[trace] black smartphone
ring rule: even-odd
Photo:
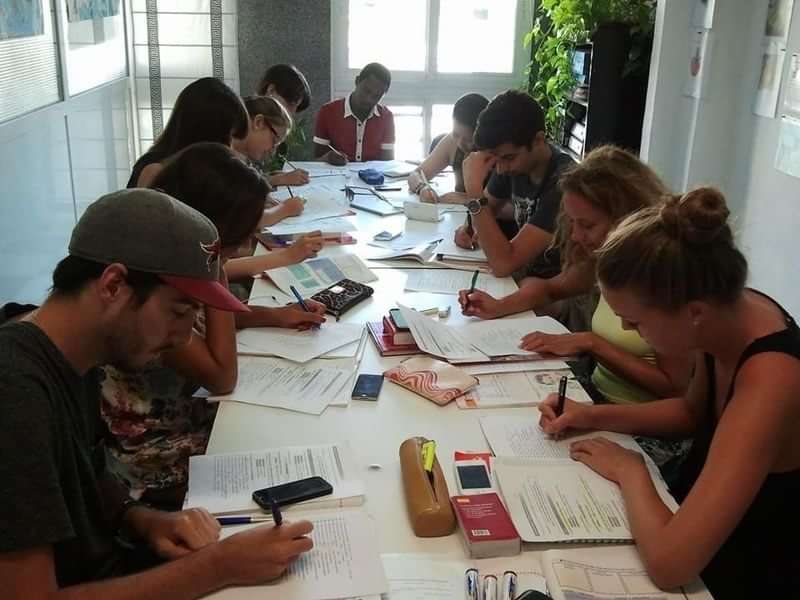
[[[392,321],[395,325],[398,331],[408,331],[409,327],[399,308],[395,308],[389,310],[390,317]]]
[[[548,595],[539,591],[530,589],[523,592],[514,599],[517,600],[551,600],[551,597]]]
[[[323,496],[333,494],[333,489],[331,484],[321,477],[315,476],[254,491],[251,497],[259,506],[267,511],[271,510],[271,499],[275,500],[279,506],[284,506]]]
[[[360,374],[357,379],[351,395],[352,399],[357,400],[377,400],[383,383],[383,375]]]

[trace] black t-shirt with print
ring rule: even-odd
[[[115,501],[105,501],[101,488],[105,465],[99,416],[99,392],[95,371],[81,377],[70,365],[60,351],[37,326],[29,322],[16,322],[0,326],[0,479],[3,489],[0,499],[0,553],[52,546],[57,582],[62,586],[104,578],[119,571],[122,554],[114,540],[113,522],[121,505]]]
[[[552,157],[544,180],[540,182],[533,182],[528,175],[502,175],[494,172],[487,186],[488,193],[500,200],[508,200],[513,203],[515,218],[520,231],[527,223],[550,233],[555,232],[561,205],[561,191],[558,184],[561,174],[574,163],[571,158],[551,145]],[[556,249],[548,249],[528,264],[527,275],[548,278],[560,273],[560,255]]]

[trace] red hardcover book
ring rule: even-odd
[[[413,336],[409,330],[402,331],[397,328],[390,316],[384,316],[382,320],[383,326],[383,334],[386,336],[391,336],[392,340],[395,345],[404,345],[415,344]]]
[[[421,352],[416,344],[396,344],[394,343],[392,334],[387,334],[384,330],[384,325],[382,321],[376,322],[367,322],[367,328],[381,355],[384,356],[407,355],[420,354]]]
[[[521,540],[505,507],[497,494],[493,492],[484,494],[451,497],[451,502],[457,517],[462,535],[462,539],[468,554],[472,558],[485,558],[515,555],[521,553]]]

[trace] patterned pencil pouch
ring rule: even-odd
[[[397,366],[384,372],[384,376],[391,381],[408,389],[430,400],[439,405],[445,405],[478,385],[478,379],[462,370],[445,362],[430,358],[421,356],[411,358],[404,361]]]
[[[338,319],[342,314],[360,302],[370,297],[374,291],[373,287],[348,279],[343,279],[323,290],[311,296],[312,299],[325,305],[326,311]]]

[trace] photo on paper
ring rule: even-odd
[[[788,116],[784,116],[781,122],[775,164],[776,169],[791,176],[800,178],[800,120]]]
[[[712,28],[715,8],[715,0],[695,0],[691,23],[692,27],[710,29]]]
[[[69,22],[75,22],[119,15],[120,8],[120,0],[66,0],[67,12]]]
[[[763,48],[761,66],[754,107],[755,114],[771,118],[775,118],[783,65],[787,48],[781,43],[775,42],[768,42]]]
[[[768,37],[776,37],[785,40],[788,34],[791,19],[794,0],[769,0],[769,4],[765,28],[765,35]]]
[[[0,40],[35,36],[44,34],[44,24],[41,0],[0,0]]]
[[[692,31],[691,42],[691,47],[689,59],[686,69],[687,71],[683,94],[690,97],[700,98],[704,97],[705,91],[704,81],[707,76],[707,72],[709,68],[711,41],[712,33],[708,30],[701,29]]]
[[[784,100],[784,107],[786,111],[792,113],[796,116],[800,116],[800,54],[795,53],[791,55],[789,73]]]

